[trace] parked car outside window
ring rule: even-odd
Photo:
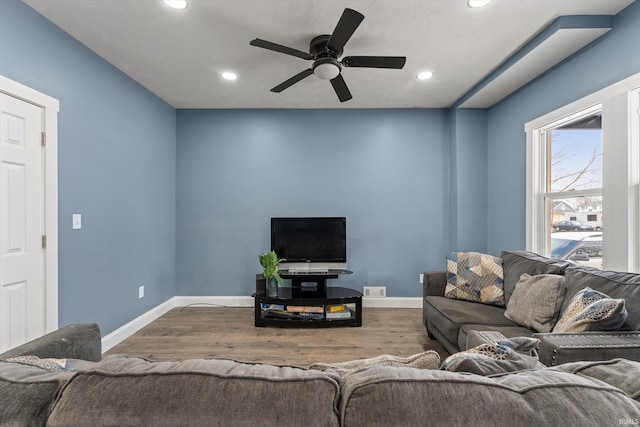
[[[584,224],[578,221],[560,221],[553,224],[552,228],[557,231],[570,231],[589,230],[593,230],[593,226],[586,224]]]
[[[551,257],[571,261],[573,264],[587,266],[602,269],[602,232],[563,232],[559,233],[551,233]]]

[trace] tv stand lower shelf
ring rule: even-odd
[[[339,287],[327,287],[321,290],[307,290],[295,287],[279,287],[277,297],[269,297],[264,293],[256,293],[252,295],[255,301],[255,326],[260,327],[270,326],[287,327],[336,327],[345,326],[360,327],[362,323],[362,293],[351,289]]]

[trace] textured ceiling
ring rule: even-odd
[[[189,0],[189,8],[179,11],[170,9],[160,0],[22,0],[27,4],[119,69],[176,108],[437,108],[450,106],[557,17],[564,15],[615,15],[634,0],[496,0],[484,9],[469,9],[465,0],[228,0]],[[269,92],[271,88],[311,66],[310,61],[251,46],[250,40],[260,38],[307,52],[313,36],[332,33],[345,7],[359,11],[366,17],[344,48],[344,55],[407,56],[407,62],[403,70],[360,68],[343,68],[342,74],[353,96],[352,100],[340,104],[329,82],[311,76],[280,93]],[[421,70],[432,70],[436,75],[428,81],[419,81],[414,77]],[[239,78],[232,82],[221,79],[222,71],[234,71]]]

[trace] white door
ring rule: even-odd
[[[45,259],[42,239],[44,227],[44,199],[43,150],[41,140],[43,121],[41,108],[0,92],[0,353],[42,335],[46,332],[45,311]]]

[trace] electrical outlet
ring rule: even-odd
[[[363,296],[365,297],[369,297],[382,298],[386,297],[386,287],[382,286],[383,287],[369,287],[365,286],[364,288],[363,286]]]
[[[144,296],[144,286],[140,286],[139,289],[139,299],[143,298]]]
[[[419,283],[422,284],[424,283],[424,274],[420,274],[419,277]]]

